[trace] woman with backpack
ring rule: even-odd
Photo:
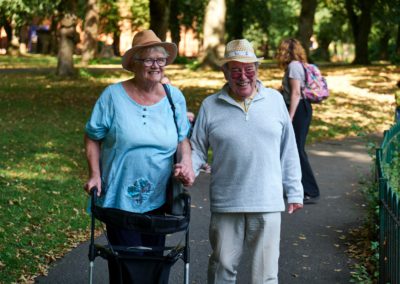
[[[304,64],[307,64],[307,59],[305,51],[300,42],[295,39],[286,39],[281,42],[278,49],[276,57],[279,65],[285,72],[282,82],[282,93],[291,118],[295,134],[300,159],[302,174],[302,182],[304,190],[304,203],[311,203],[316,201],[320,194],[319,189],[306,153],[305,148],[306,140],[312,117],[312,106],[309,100],[304,98],[302,91],[305,85],[306,76]]]

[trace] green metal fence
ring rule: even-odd
[[[388,164],[391,164],[395,156],[398,155],[400,148],[400,122],[397,122],[392,128],[384,133],[384,138],[380,148],[376,152],[377,173],[379,181],[380,219],[380,240],[379,263],[379,284],[395,284],[400,283],[400,193],[390,186],[386,169]]]

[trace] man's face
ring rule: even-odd
[[[228,82],[230,88],[233,93],[242,98],[246,98],[252,95],[256,88],[257,75],[257,69],[255,63],[243,63],[235,61],[230,61],[232,62],[228,62],[227,69],[228,70],[224,69],[224,73],[225,77]]]

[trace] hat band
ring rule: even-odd
[[[245,51],[232,51],[227,54],[226,58],[229,58],[237,56],[244,56],[253,58],[257,58],[255,54],[253,52]]]

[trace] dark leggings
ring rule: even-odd
[[[308,158],[305,148],[306,140],[310,125],[312,117],[312,107],[310,102],[306,100],[301,99],[295,113],[293,120],[293,126],[295,134],[300,159],[302,174],[302,183],[304,190],[304,194],[311,197],[315,197],[319,196],[320,192],[310,164]]]
[[[165,247],[165,235],[143,234],[135,231],[118,228],[106,223],[107,237],[111,245],[118,246],[137,246],[160,247]],[[132,279],[129,279],[130,275],[124,271],[124,267],[121,267],[122,270],[120,274],[120,267],[117,261],[111,258],[108,261],[109,277],[109,281],[111,284],[116,283],[132,283]],[[164,213],[164,208],[160,208],[146,213],[147,214],[153,214],[155,215]],[[162,251],[157,253],[153,253],[153,255],[162,255]],[[152,253],[146,253],[149,255]]]

